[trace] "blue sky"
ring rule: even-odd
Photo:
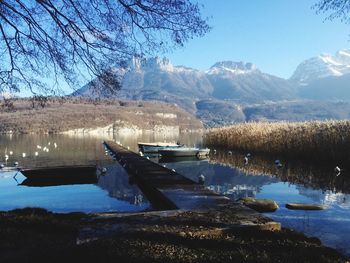
[[[325,15],[318,15],[310,8],[318,0],[198,0],[198,4],[204,4],[203,11],[204,16],[209,17],[209,23],[213,28],[205,37],[193,39],[182,48],[166,55],[174,65],[183,65],[200,69],[207,69],[218,61],[226,60],[254,62],[262,71],[286,78],[290,77],[298,64],[305,59],[324,53],[335,53],[338,49],[350,48],[350,25],[345,25],[338,21],[324,21]]]

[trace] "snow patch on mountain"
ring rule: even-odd
[[[210,75],[217,74],[223,74],[221,75],[228,74],[234,74],[239,75],[243,74],[256,73],[260,72],[253,63],[238,62],[230,61],[225,61],[221,62],[218,62],[213,65],[210,69],[205,72]]]
[[[344,49],[338,51],[335,55],[327,54],[322,54],[316,57],[311,58],[303,62],[298,66],[290,80],[294,81],[300,85],[306,85],[310,83],[315,80],[328,77],[337,76],[342,76],[350,73],[350,49]]]

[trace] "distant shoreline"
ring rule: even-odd
[[[50,98],[43,107],[38,102],[34,102],[30,99],[13,99],[11,107],[2,106],[0,113],[0,134],[59,134],[63,133],[80,134],[112,133],[116,132],[131,133],[139,133],[144,130],[157,132],[172,133],[179,133],[185,131],[194,131],[203,129],[203,124],[192,115],[174,105],[158,102],[131,101],[109,100],[95,100],[84,98],[80,98],[64,97],[63,101],[56,97]]]

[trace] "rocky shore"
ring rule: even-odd
[[[84,262],[211,262],[346,262],[346,258],[333,249],[322,246],[320,241],[315,238],[309,238],[300,233],[285,229],[275,231],[245,227],[235,227],[235,212],[228,207],[222,207],[222,212],[212,211],[201,212],[171,211],[157,211],[132,214],[118,213],[89,215],[80,213],[62,214],[54,214],[41,209],[24,209],[0,213],[0,244],[1,262],[40,262],[44,260],[48,262],[69,262],[76,260]]]

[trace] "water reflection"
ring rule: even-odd
[[[244,155],[239,153],[228,154],[227,152],[221,151],[217,151],[217,153],[210,156],[210,162],[214,164],[219,164],[228,166],[241,171],[246,174],[253,175],[269,175],[278,178],[280,181],[289,183],[302,185],[309,188],[320,189],[324,191],[331,191],[337,193],[350,193],[350,173],[345,169],[339,174],[336,173],[332,164],[313,164],[292,160],[283,160],[280,162],[284,165],[280,168],[276,166],[274,158],[270,157],[256,156],[252,156],[248,164],[244,164]]]
[[[280,169],[275,163],[276,158],[252,155],[249,159],[248,163],[244,160],[245,154],[217,150],[215,155],[213,150],[209,160],[188,159],[176,160],[159,159],[156,155],[151,159],[198,182],[200,174],[205,177],[205,185],[216,192],[224,194],[234,200],[247,196],[274,199],[281,208],[268,216],[280,222],[286,227],[290,227],[310,235],[319,237],[326,244],[334,247],[350,256],[350,176],[345,168],[338,177],[334,171],[335,164],[314,165],[282,159]],[[134,135],[116,134],[109,138],[83,137],[71,137],[60,135],[51,136],[45,135],[0,136],[0,162],[5,161],[5,152],[9,156],[8,163],[19,162],[21,166],[37,166],[98,164],[107,168],[106,174],[99,177],[97,184],[62,185],[58,186],[38,187],[19,186],[12,178],[15,171],[0,173],[0,210],[7,210],[19,207],[30,206],[40,206],[55,211],[82,211],[87,212],[110,211],[137,211],[149,208],[149,204],[137,187],[130,182],[125,170],[104,154],[101,144],[103,139],[110,139],[117,140],[134,151],[138,152],[137,141],[148,142],[161,141],[174,142],[178,141],[189,146],[202,146],[202,134],[159,135],[150,133],[143,133]],[[327,205],[328,209],[321,211],[295,211],[287,210],[284,206],[287,202],[318,203]],[[49,152],[43,151],[43,147],[48,147]],[[26,158],[22,157],[22,152],[26,152]],[[39,156],[34,156],[37,150]],[[39,150],[37,145],[43,146]]]
[[[141,205],[148,204],[148,202],[145,198],[142,193],[137,186],[130,181],[129,177],[124,168],[117,164],[107,166],[107,172],[99,177],[97,185],[103,189],[107,191],[109,196],[117,199],[126,201],[131,204],[136,205]]]
[[[281,222],[284,227],[292,228],[312,236],[316,236],[321,239],[324,244],[334,247],[345,254],[350,255],[350,218],[349,178],[345,169],[341,175],[337,176],[333,169],[331,164],[322,166],[302,163],[294,161],[281,160],[282,167],[278,167],[275,163],[275,158],[260,156],[252,156],[246,165],[243,154],[225,151],[216,151],[216,154],[212,154],[208,162],[198,161],[173,163],[175,162],[165,163],[166,166],[194,180],[198,179],[201,174],[205,176],[205,185],[210,189],[236,200],[242,197],[252,197],[274,199],[281,207],[274,213],[265,214],[277,221]],[[327,205],[328,209],[321,211],[293,211],[285,208],[285,203],[315,203]]]
[[[101,138],[91,137],[74,137],[62,135],[26,135],[14,136],[0,136],[0,162],[4,161],[7,154],[7,165],[12,167],[14,162],[19,162],[19,167],[42,167],[78,165],[96,165],[107,168],[107,172],[103,175],[93,178],[83,178],[68,180],[39,180],[34,181],[27,179],[20,172],[14,179],[17,170],[6,167],[1,170],[0,177],[0,210],[9,210],[28,206],[35,207],[42,207],[55,212],[69,212],[73,211],[92,212],[121,211],[140,211],[149,209],[150,205],[136,185],[130,185],[128,176],[123,169],[108,156],[104,154]]]

